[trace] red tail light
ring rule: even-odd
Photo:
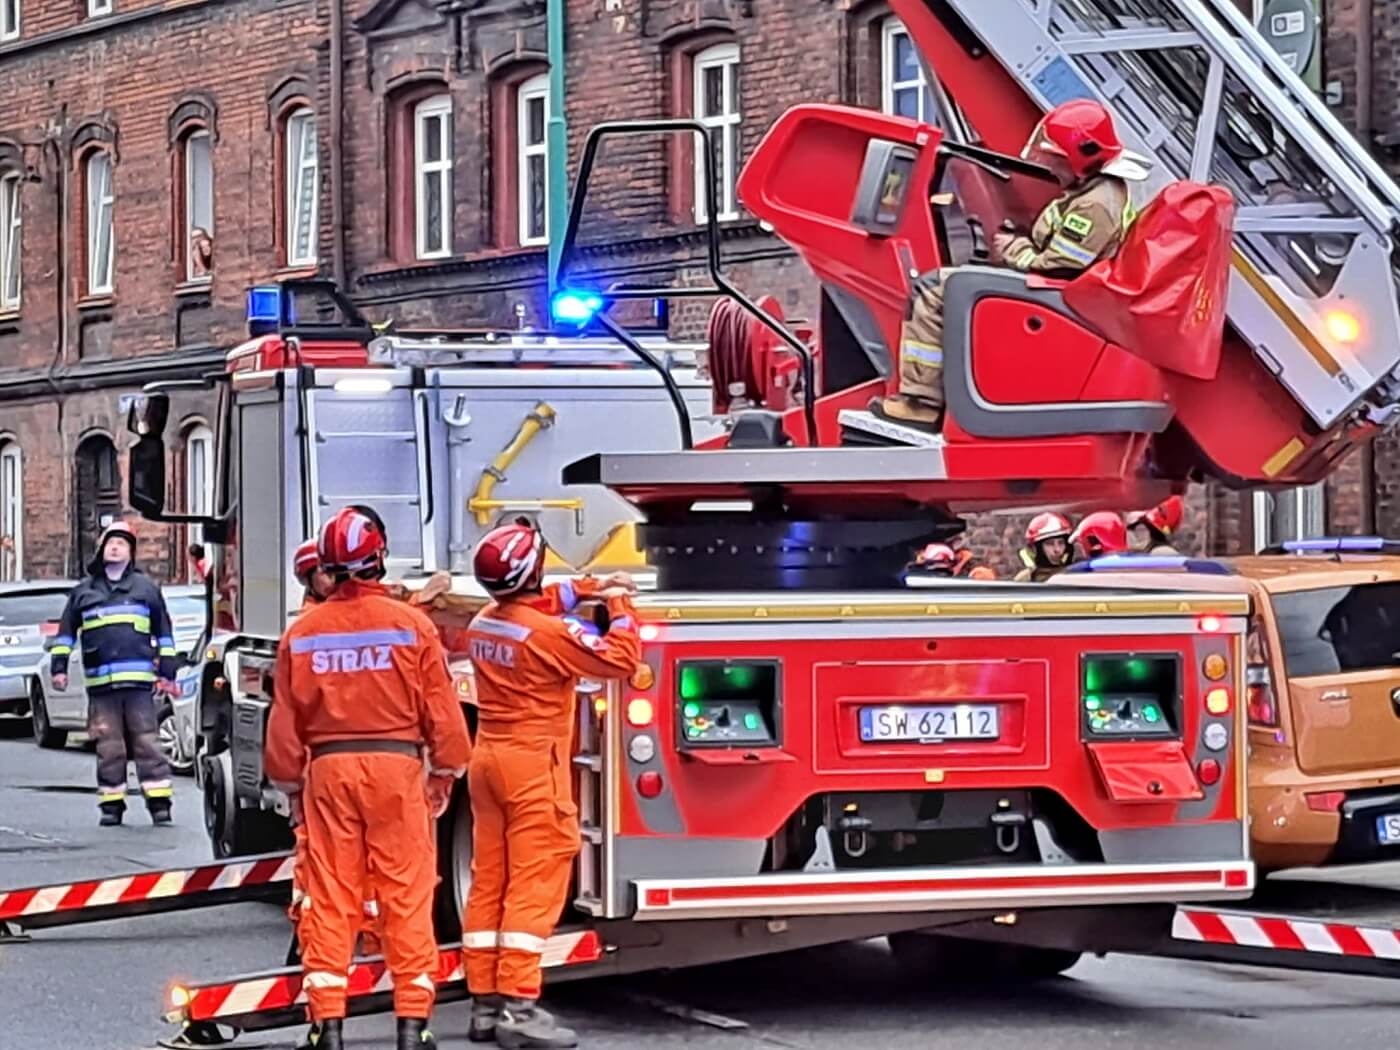
[[[650,799],[655,798],[661,794],[664,787],[664,781],[660,774],[654,771],[649,771],[641,774],[636,781],[636,785],[638,792],[642,797]]]
[[[1279,712],[1274,690],[1267,646],[1259,620],[1252,620],[1247,639],[1246,702],[1248,719],[1251,724],[1275,729],[1279,724]]]
[[[59,621],[50,621],[41,624],[40,629],[41,635],[46,638],[56,637],[59,630]]]
[[[1212,759],[1206,759],[1199,764],[1197,768],[1198,777],[1202,785],[1209,787],[1217,783],[1220,779],[1222,771],[1220,764]]]
[[[1338,791],[1327,792],[1305,793],[1306,801],[1309,809],[1317,812],[1330,813],[1336,813],[1344,802],[1346,797],[1344,792]]]

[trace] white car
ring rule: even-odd
[[[172,623],[172,632],[180,664],[176,679],[177,695],[162,703],[159,733],[161,746],[175,773],[186,774],[192,771],[195,751],[195,708],[201,673],[199,646],[205,634],[206,612],[204,587],[200,585],[168,585],[161,589]],[[47,658],[38,676],[39,688],[32,699],[32,713],[36,742],[43,748],[63,748],[70,732],[86,732],[88,721],[88,703],[80,651],[76,646],[69,664],[67,688],[61,691],[54,687]]]
[[[37,691],[38,674],[47,657],[44,648],[48,623],[60,617],[74,583],[65,579],[0,583],[0,716],[29,717],[32,697]]]

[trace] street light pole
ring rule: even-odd
[[[547,169],[548,276],[550,297],[557,291],[556,285],[568,212],[567,173],[567,143],[565,109],[565,54],[566,0],[547,0],[547,41],[549,69],[547,140]]]

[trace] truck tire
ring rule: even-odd
[[[292,849],[293,842],[290,826],[285,818],[274,812],[238,807],[232,788],[232,767],[229,753],[223,752],[207,760],[203,788],[203,807],[205,827],[216,859],[226,859]]]
[[[965,984],[1012,978],[1028,980],[1045,979],[1060,975],[1073,966],[1080,958],[1080,952],[968,939],[915,931],[906,931],[888,936],[892,952],[902,971],[923,979]]]
[[[471,880],[472,834],[472,815],[465,777],[456,784],[451,802],[438,822],[437,831],[439,881],[434,906],[434,919],[438,943],[457,943],[461,938],[463,917]]]
[[[31,682],[30,693],[30,707],[34,739],[39,748],[49,750],[59,750],[66,747],[69,735],[66,730],[54,728],[50,721],[41,685],[36,680]]]

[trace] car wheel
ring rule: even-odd
[[[174,714],[167,714],[159,721],[157,733],[160,749],[174,773],[182,776],[189,775],[195,766],[193,760],[184,756],[180,747],[178,726]]]
[[[56,729],[51,724],[41,686],[36,681],[31,687],[31,717],[35,742],[40,748],[52,750],[63,749],[67,745],[68,735],[66,730]]]

